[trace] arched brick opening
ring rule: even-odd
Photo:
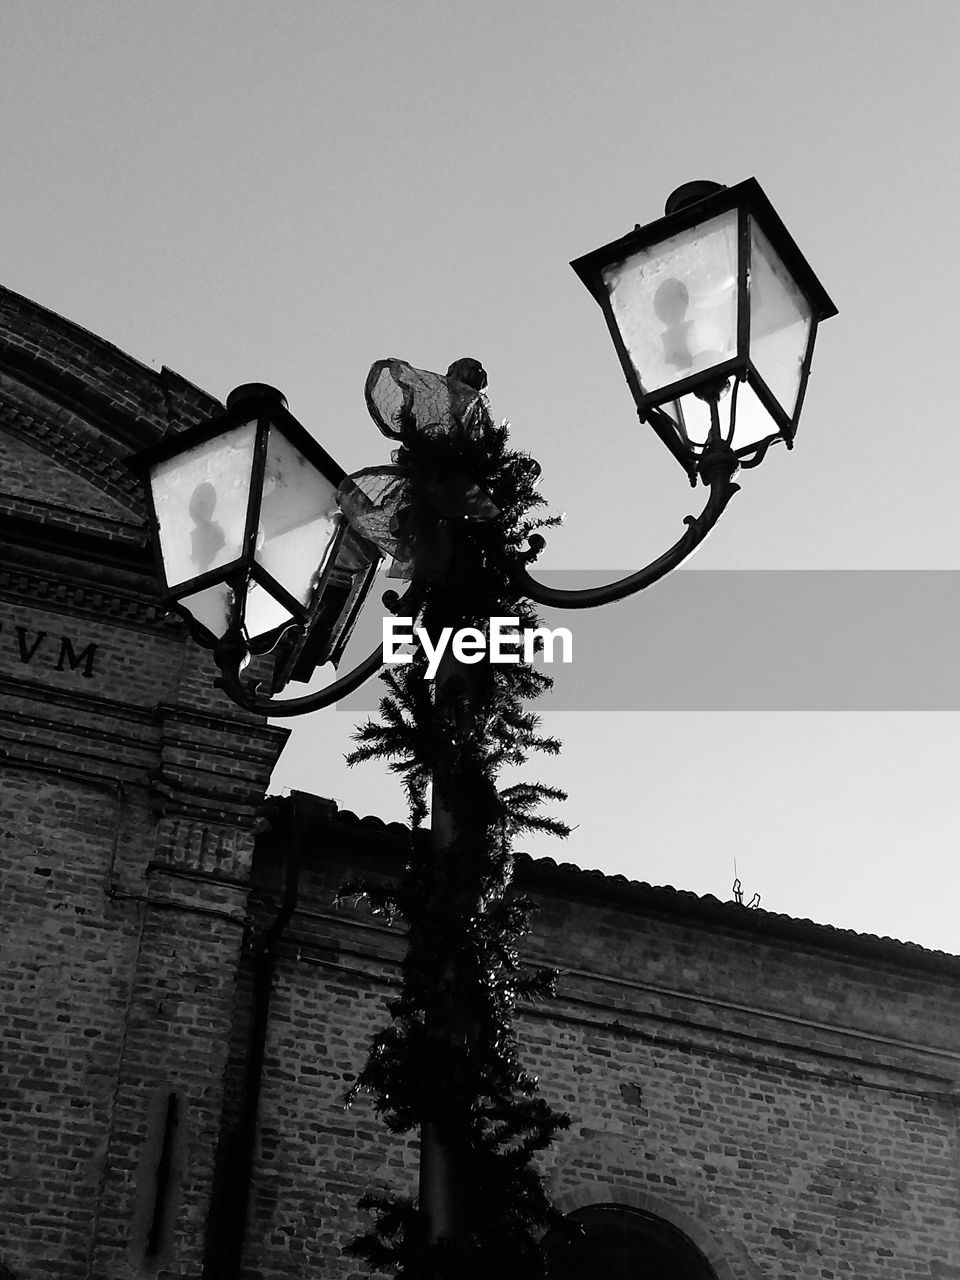
[[[717,1273],[701,1250],[686,1233],[659,1215],[620,1203],[605,1203],[584,1206],[568,1213],[563,1224],[552,1229],[544,1240],[549,1280],[579,1280],[583,1275],[595,1274],[609,1280],[629,1280],[638,1273],[672,1277],[676,1280],[717,1280]]]
[[[597,1182],[560,1193],[554,1197],[554,1204],[565,1215],[578,1210],[601,1205],[622,1206],[660,1220],[691,1242],[702,1255],[718,1280],[762,1280],[761,1273],[739,1245],[723,1233],[705,1226],[668,1199],[634,1187]]]

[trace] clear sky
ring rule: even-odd
[[[701,500],[652,433],[640,428],[599,312],[566,262],[660,214],[666,194],[687,179],[759,179],[841,310],[823,329],[795,451],[775,451],[753,472],[694,565],[699,571],[959,569],[957,396],[958,205],[956,50],[960,47],[960,7],[952,0],[737,0],[714,2],[378,0],[165,0],[161,3],[10,0],[0,52],[0,280],[154,365],[167,364],[221,398],[236,383],[259,379],[281,387],[294,413],[347,469],[387,462],[387,448],[363,410],[362,381],[373,359],[394,355],[439,371],[463,354],[484,360],[494,413],[512,420],[515,443],[541,460],[545,496],[568,520],[551,538],[543,566],[611,574],[657,556]],[[547,726],[566,740],[564,755],[532,771],[571,792],[564,816],[578,827],[568,842],[530,846],[534,852],[729,898],[734,868],[767,908],[958,952],[957,712],[891,710],[887,690],[903,672],[879,670],[870,710],[547,711]],[[297,724],[276,779],[388,818],[404,816],[399,790],[378,766],[343,767],[352,717],[340,710]],[[644,667],[644,634],[658,607],[657,589],[604,614],[610,648]],[[718,682],[749,690],[752,654],[716,659]],[[693,643],[709,667],[714,636],[708,619]],[[806,659],[786,645],[784,674]]]

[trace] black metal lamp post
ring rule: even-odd
[[[672,548],[637,572],[601,588],[561,591],[535,581],[527,567],[543,547],[543,538],[530,538],[528,552],[513,555],[508,573],[513,596],[556,607],[583,608],[611,602],[647,587],[684,560],[713,527],[738,487],[732,479],[739,468],[757,466],[775,441],[793,442],[806,387],[818,323],[836,313],[833,305],[755,180],[729,187],[694,182],[672,194],[664,217],[572,263],[603,311],[641,419],[651,424],[695,484],[699,478],[710,490],[705,508]],[[194,638],[214,651],[221,672],[218,682],[239,706],[268,716],[295,716],[325,707],[357,688],[383,665],[382,648],[324,690],[287,700],[266,696],[240,675],[248,656],[278,647],[272,690],[309,677],[317,664],[338,659],[380,560],[379,550],[343,521],[335,500],[344,473],[290,415],[278,392],[255,384],[232,392],[224,415],[138,457],[137,464],[149,482],[149,506],[166,599],[185,616]],[[374,367],[378,382],[368,385],[368,405],[383,430],[385,419],[370,399],[390,390],[390,435],[419,430],[435,439],[442,428],[435,419],[418,422],[417,383],[433,377],[445,404],[468,404],[486,382],[477,362],[460,361],[444,380],[406,368],[409,379],[390,382],[390,361]],[[458,1157],[423,1120],[420,1201],[428,1241],[458,1234],[465,1207],[457,1203]],[[433,624],[455,620],[466,587],[454,577],[457,558],[433,592]],[[433,839],[437,858],[465,828],[465,818],[435,793]],[[383,600],[393,612],[417,613],[428,589],[425,554],[402,602],[391,592]],[[483,558],[462,521],[451,541]],[[451,671],[449,653],[432,695],[439,706]]]

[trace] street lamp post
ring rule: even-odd
[[[477,361],[458,361],[443,379],[391,360],[375,363],[367,380],[366,402],[380,430],[400,444],[395,467],[373,468],[348,478],[291,415],[280,393],[255,383],[232,392],[224,414],[139,456],[166,600],[183,615],[195,639],[215,652],[221,688],[241,707],[270,716],[295,716],[325,707],[356,689],[383,665],[382,648],[322,691],[283,700],[273,695],[340,655],[385,553],[411,582],[403,597],[388,592],[386,607],[421,620],[428,634],[469,625],[482,632],[492,600],[528,617],[533,604],[579,609],[616,601],[647,587],[681,563],[713,528],[735,491],[737,470],[756,466],[778,440],[792,447],[807,384],[818,323],[836,310],[755,179],[730,187],[692,182],[671,195],[664,217],[574,261],[573,267],[601,307],[641,420],[650,424],[691,478],[709,489],[707,502],[675,545],[642,569],[611,584],[581,591],[558,590],[536,581],[528,568],[545,543],[533,534],[522,547],[502,505],[506,474],[529,495],[532,478],[506,453],[481,396],[487,378]],[[486,1033],[481,976],[468,977],[457,927],[468,933],[506,904],[511,864],[506,844],[493,857],[484,841],[504,813],[472,750],[497,696],[490,664],[456,659],[448,648],[430,690],[421,682],[412,696],[430,731],[412,772],[432,771],[434,782],[430,850],[408,874],[432,900],[428,917],[408,894],[409,945],[404,970],[429,987],[420,1031],[439,1056],[471,1053]],[[470,1162],[478,1157],[444,1117],[441,1099],[421,1103],[420,1231],[427,1249],[471,1236]],[[269,695],[241,676],[250,655],[276,652]],[[438,943],[436,917],[455,922]]]

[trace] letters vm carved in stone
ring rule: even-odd
[[[14,650],[22,664],[30,665],[38,658],[44,658],[53,664],[55,670],[60,671],[81,669],[81,675],[87,678],[94,677],[97,648],[96,643],[91,642],[82,648],[66,635],[54,637],[41,630],[30,631],[24,626],[16,624],[13,628]],[[0,620],[0,637],[4,630],[4,623]],[[57,655],[54,661],[53,653]]]

